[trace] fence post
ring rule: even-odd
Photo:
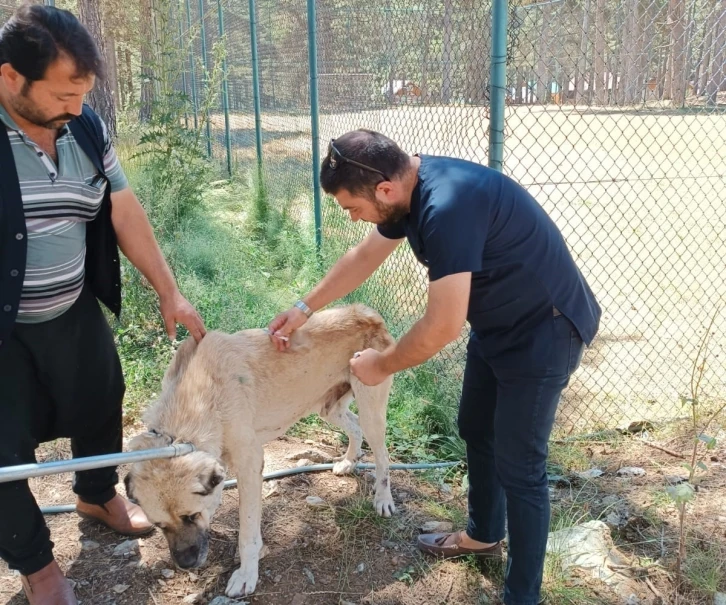
[[[208,87],[208,64],[206,42],[206,34],[204,18],[204,0],[198,0],[200,25],[201,49],[203,66],[204,70],[205,106],[208,101],[207,96],[209,94]],[[212,157],[211,134],[211,128],[209,112],[210,108],[206,107],[206,127],[207,153],[208,157]]]
[[[255,0],[249,0],[250,41],[251,45],[253,97],[255,123],[255,139],[257,163],[257,169],[258,187],[262,188],[262,135],[261,112],[258,45],[257,40],[257,12]]]
[[[179,56],[179,60],[183,61],[184,40],[183,27],[183,17],[181,13],[181,6],[178,4],[174,13],[178,27],[178,41],[180,53]],[[183,94],[186,101],[187,95],[187,71],[184,65],[181,72]],[[189,117],[186,103],[185,101],[184,120],[186,129],[189,129]]]
[[[222,4],[222,0],[217,0],[218,16],[218,24],[219,36],[224,45],[224,53],[222,61],[222,97],[225,125],[225,138],[227,169],[228,175],[232,177],[232,153],[230,127],[229,106],[228,83],[228,73],[226,56],[227,48],[227,42],[225,37],[224,18]]]
[[[195,132],[198,128],[198,100],[197,91],[196,72],[194,52],[194,46],[189,39],[189,54],[190,70],[191,86],[194,126]],[[190,4],[190,0],[185,0],[187,23],[188,30],[187,37],[191,36],[192,26]]]
[[[492,13],[492,38],[490,92],[489,158],[489,167],[502,172],[503,166],[504,134],[506,88],[507,31],[508,11],[507,0],[493,0]]]
[[[315,0],[307,0],[308,38],[311,117],[313,187],[314,203],[315,235],[317,249],[320,250],[322,245],[322,228],[321,195],[319,171],[320,166],[319,135],[319,113],[318,90],[316,19]]]

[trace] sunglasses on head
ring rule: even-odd
[[[328,148],[328,153],[329,165],[332,170],[337,170],[342,163],[347,163],[367,171],[376,173],[381,175],[385,181],[390,180],[384,172],[372,167],[345,157],[340,152],[335,146],[334,143],[335,139],[331,139]]]

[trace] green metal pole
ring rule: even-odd
[[[320,251],[322,244],[322,223],[320,178],[319,174],[320,162],[319,139],[319,112],[318,89],[317,50],[315,0],[307,0],[308,38],[311,116],[313,187],[315,231],[316,246]]]
[[[222,73],[223,77],[222,84],[222,96],[225,125],[225,138],[227,167],[228,175],[232,177],[232,153],[230,128],[229,107],[228,80],[228,74],[226,56],[226,44],[224,24],[224,15],[221,0],[217,0],[219,31],[219,35],[225,46],[222,64]]]
[[[189,58],[190,66],[191,84],[194,124],[195,132],[198,128],[198,101],[197,90],[196,71],[193,44],[189,40]],[[185,0],[188,31],[188,36],[191,36],[192,26],[190,4],[190,0]]]
[[[493,0],[492,15],[492,37],[490,90],[489,167],[502,172],[503,166],[506,83],[507,34],[508,8],[507,0]]]
[[[261,111],[260,86],[259,65],[257,34],[257,12],[255,0],[249,0],[249,16],[252,66],[252,78],[255,125],[255,139],[257,163],[258,181],[258,186],[262,188],[262,134]]]
[[[199,8],[201,46],[202,58],[204,70],[205,90],[205,95],[208,94],[208,65],[206,43],[206,35],[204,19],[204,0],[199,0],[198,4]],[[211,132],[210,117],[207,110],[206,124],[207,153],[208,157],[212,157]]]
[[[177,5],[175,14],[178,26],[179,50],[183,51],[184,46],[183,35],[183,31],[181,11],[181,7]],[[186,98],[187,92],[187,71],[184,67],[181,72],[183,93]],[[185,105],[184,118],[185,124],[185,128],[189,128],[189,115]],[[180,51],[180,60],[183,54]]]

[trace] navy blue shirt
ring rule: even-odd
[[[460,159],[421,155],[418,181],[412,196],[410,214],[397,223],[377,226],[381,234],[390,239],[407,238],[417,259],[428,268],[430,282],[460,272],[473,273],[467,319],[472,329],[491,354],[526,345],[553,314],[553,306],[572,322],[584,342],[589,345],[598,330],[601,310],[587,283],[576,265],[558,228],[540,205],[524,188],[508,177],[487,167]]]

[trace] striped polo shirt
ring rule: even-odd
[[[8,132],[19,181],[27,230],[27,262],[21,298],[16,321],[20,323],[38,323],[51,320],[61,315],[76,301],[83,287],[85,275],[86,223],[96,218],[108,185],[113,193],[125,189],[128,184],[104,125],[105,152],[104,157],[104,168],[108,182],[99,175],[91,159],[83,152],[67,125],[60,129],[56,144],[58,165],[16,125],[4,108],[0,104],[0,120]]]

